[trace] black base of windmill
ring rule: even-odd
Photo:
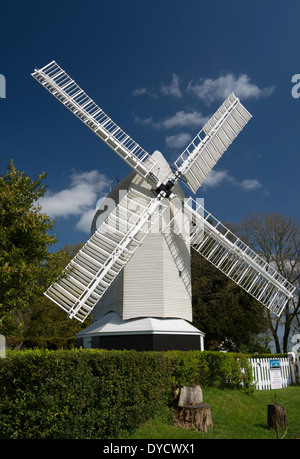
[[[76,338],[76,346],[86,348],[98,348],[110,350],[120,350],[157,351],[180,350],[184,351],[195,350],[204,350],[204,333],[197,329],[183,319],[141,318],[126,320],[122,320],[119,314],[115,313],[109,313],[78,334]]]
[[[182,351],[195,350],[200,350],[200,344],[199,337],[190,335],[160,335],[152,334],[130,335],[117,335],[113,336],[91,336],[90,348],[98,348],[110,350],[122,350],[153,351],[182,350]],[[76,347],[84,347],[84,338],[76,338]]]

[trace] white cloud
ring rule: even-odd
[[[49,217],[54,218],[60,217],[67,218],[71,216],[79,217],[76,228],[86,232],[90,232],[90,227],[93,215],[95,212],[96,204],[99,199],[100,195],[104,195],[109,188],[110,183],[107,177],[95,170],[87,171],[81,173],[73,172],[70,177],[70,186],[58,192],[47,191],[46,195],[38,201],[42,207],[42,211],[46,213]]]
[[[142,88],[138,88],[133,90],[132,92],[133,96],[138,96],[147,95],[154,98],[158,97],[155,94],[146,88],[144,87]]]
[[[178,126],[183,127],[200,126],[204,124],[208,121],[208,117],[203,116],[201,112],[194,111],[186,112],[182,110],[177,112],[176,113],[176,114],[166,119],[161,123],[163,127],[168,128],[172,128]]]
[[[205,180],[203,184],[204,187],[213,188],[217,187],[223,183],[229,182],[233,182],[234,181],[233,177],[231,177],[227,170],[219,171],[217,171],[211,170],[209,174]]]
[[[235,186],[236,186],[245,191],[251,191],[262,187],[262,184],[256,179],[244,179],[243,181],[239,181],[230,175],[230,174],[227,170],[223,170],[217,171],[212,170],[202,184],[204,189],[209,188],[215,188],[225,183],[230,183]]]
[[[164,95],[168,95],[179,98],[183,96],[182,95],[180,88],[180,79],[174,72],[172,75],[172,79],[170,84],[161,83],[160,88],[160,92]],[[137,88],[132,91],[132,95],[135,96],[141,96],[146,95],[157,99],[157,95],[146,87],[140,87],[142,88]]]
[[[170,129],[176,127],[197,127],[200,129],[208,121],[209,117],[203,116],[201,112],[193,111],[186,112],[182,110],[175,113],[175,115],[171,116],[160,121],[153,121],[153,118],[151,117],[144,119],[144,120],[136,116],[135,120],[140,123],[147,125],[151,125],[152,127]]]
[[[174,149],[186,147],[189,143],[192,137],[191,134],[183,132],[178,134],[169,136],[166,137],[166,145],[171,148],[175,148]]]
[[[247,191],[253,190],[261,187],[262,186],[260,182],[256,179],[246,179],[242,181],[240,185],[242,189],[243,189]]]
[[[190,82],[188,86],[188,90],[193,92],[199,98],[209,103],[211,103],[217,100],[222,100],[227,98],[232,91],[239,97],[243,99],[254,98],[267,97],[275,90],[275,86],[271,86],[261,89],[256,85],[252,83],[250,78],[247,74],[242,74],[236,78],[231,72],[215,79],[205,78],[201,78],[197,83]]]
[[[172,80],[170,84],[171,85],[165,85],[164,82],[161,86],[161,93],[165,95],[170,95],[176,97],[182,97],[182,95],[179,84],[181,82],[180,81],[179,77],[175,74],[173,72],[172,76]]]
[[[155,124],[153,120],[153,117],[151,117],[143,119],[141,118],[137,115],[135,117],[135,122],[145,125],[149,125],[154,126]]]
[[[132,91],[132,93],[135,97],[136,96],[147,94],[147,89],[145,88],[139,88],[141,89],[136,89]]]
[[[80,218],[76,224],[76,229],[77,229],[86,233],[90,233],[91,229],[91,225],[93,220],[93,218],[96,212],[96,206],[94,209],[94,207],[90,209],[85,211],[80,217]]]

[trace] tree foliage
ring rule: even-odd
[[[56,252],[50,252],[49,248],[57,241],[53,231],[53,222],[42,210],[38,203],[39,199],[45,195],[46,187],[42,182],[46,177],[46,173],[40,174],[37,179],[33,180],[23,172],[19,172],[11,160],[4,175],[0,175],[0,332],[5,335],[8,345],[15,346],[35,347],[35,346],[52,348],[73,346],[75,340],[75,336],[82,328],[82,324],[75,320],[70,320],[66,313],[43,295],[45,291],[63,270],[70,260],[83,245],[79,243],[73,246],[66,246]]]
[[[78,332],[87,327],[90,323],[91,318],[89,318],[82,324],[75,319],[70,319],[67,315],[67,313],[42,294],[33,302],[31,306],[23,316],[23,328],[20,342],[22,343],[23,347],[33,347],[37,346],[41,348],[56,349],[73,347],[75,343],[75,337]],[[79,243],[78,244],[65,246],[60,250],[51,254],[51,257],[43,268],[43,276],[44,290],[49,287],[53,280],[53,274],[63,269],[76,254],[83,244]]]
[[[41,267],[51,257],[47,248],[55,242],[55,236],[50,234],[54,224],[47,215],[41,212],[41,208],[37,204],[38,199],[44,195],[46,189],[42,182],[47,174],[41,173],[37,179],[33,180],[23,172],[18,172],[12,160],[4,175],[0,175],[0,320],[12,323],[12,312],[22,311],[31,305],[36,297],[40,295],[44,287],[41,277]]]
[[[300,278],[300,223],[299,219],[293,216],[286,216],[280,213],[268,213],[260,214],[256,212],[251,212],[249,216],[241,220],[239,224],[234,226],[234,231],[251,247],[278,271],[281,275],[298,288],[298,293],[289,302],[284,310],[280,319],[272,316],[268,309],[267,314],[270,329],[274,339],[276,347],[276,352],[287,352],[289,336],[294,327],[300,329],[299,317],[300,307],[300,298],[299,294]],[[279,335],[280,326],[283,326],[283,338],[281,345]]]
[[[222,348],[225,350],[237,352],[266,352],[268,348],[266,342],[260,336],[266,332],[267,326],[262,305],[196,252],[192,250],[192,281],[193,303],[193,324],[206,333],[205,339],[206,349],[214,350]]]

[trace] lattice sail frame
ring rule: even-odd
[[[82,323],[122,269],[130,259],[143,240],[162,216],[167,207],[166,203],[155,198],[151,198],[132,187],[129,192],[109,215],[65,269],[64,275],[49,287],[45,294],[50,299],[67,312],[70,318],[76,317]]]
[[[230,95],[197,135],[194,138],[175,162],[175,165],[177,169],[185,179],[189,188],[194,194],[201,185],[212,169],[233,141],[252,117],[236,96],[232,92]]]
[[[131,167],[154,186],[159,182],[153,173],[156,167],[156,161],[138,144],[115,123],[104,112],[78,85],[54,60],[41,69],[36,69],[31,75],[45,88],[85,124],[127,163]]]
[[[172,226],[176,219],[176,214],[184,209],[185,218],[190,222],[190,239],[191,247],[199,253],[242,288],[276,315],[280,316],[286,304],[293,296],[295,287],[289,282],[269,264],[236,236],[200,204],[191,197],[183,203],[178,197],[173,199],[173,203],[177,209],[173,218],[170,222],[170,227],[176,232],[176,226]],[[177,205],[174,201],[177,200]]]

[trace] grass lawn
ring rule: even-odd
[[[148,421],[127,438],[134,439],[277,439],[275,431],[269,430],[267,422],[267,404],[274,404],[274,395],[276,394],[277,400],[277,404],[285,407],[288,421],[288,428],[285,439],[293,439],[300,438],[300,386],[291,386],[278,390],[255,391],[253,394],[249,395],[241,391],[236,391],[227,389],[223,390],[212,388],[203,389],[203,401],[211,405],[212,419],[214,426],[206,433],[201,433],[192,428],[190,429],[185,429],[172,425],[172,421],[168,415],[162,415]],[[285,434],[285,429],[282,429],[281,436]]]

